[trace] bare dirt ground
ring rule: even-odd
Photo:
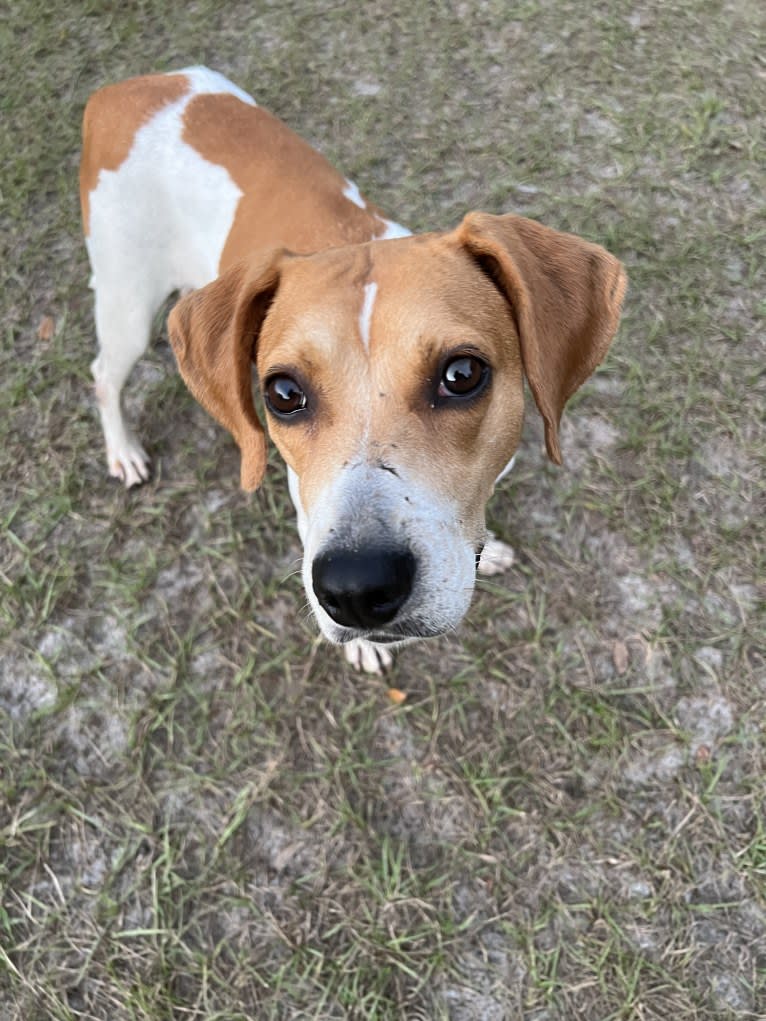
[[[0,522],[0,1017],[4,1021],[304,1018],[646,1021],[766,1018],[766,621],[764,617],[764,334],[766,14],[759,0],[574,4],[571,0],[414,4],[165,2],[48,4],[18,0],[0,18],[0,326]],[[603,368],[571,405],[563,434],[564,470],[545,463],[536,413],[530,407],[521,457],[491,504],[490,525],[518,551],[514,569],[482,585],[460,634],[402,652],[388,681],[353,675],[333,648],[318,642],[295,571],[300,553],[282,470],[275,457],[264,489],[251,499],[238,492],[237,451],[183,390],[162,334],[134,376],[127,406],[158,467],[153,483],[129,494],[106,480],[88,368],[95,342],[76,192],[80,116],[87,94],[107,80],[202,62],[222,70],[321,149],[391,215],[417,230],[453,226],[467,209],[514,210],[604,243],[627,263],[631,284],[620,334]],[[408,693],[401,707],[386,698],[388,684]]]

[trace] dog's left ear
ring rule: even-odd
[[[481,265],[505,295],[511,307],[519,335],[523,365],[535,402],[544,420],[547,455],[557,464],[561,463],[558,429],[564,405],[604,358],[618,325],[628,277],[619,261],[601,247],[573,235],[558,232],[523,217],[512,215],[498,216],[476,212],[468,214],[456,232],[458,240]]]

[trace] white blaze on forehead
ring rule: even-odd
[[[361,194],[356,184],[349,179],[345,179],[346,183],[346,187],[343,190],[343,195],[360,208],[365,209],[366,207],[366,203]]]
[[[360,334],[365,350],[369,350],[370,338],[370,330],[374,304],[378,288],[377,282],[370,282],[364,285],[364,293],[362,307],[359,319],[359,324]]]

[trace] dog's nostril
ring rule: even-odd
[[[324,592],[323,604],[328,613],[332,614],[341,611],[341,606],[337,599],[329,592]]]
[[[392,621],[411,593],[416,571],[416,560],[409,550],[382,548],[361,551],[327,550],[315,559],[312,569],[313,588],[322,607],[335,622],[347,627],[373,629]]]

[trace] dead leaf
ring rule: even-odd
[[[629,654],[627,646],[623,641],[618,640],[614,642],[612,653],[613,662],[616,670],[619,675],[623,674],[627,671],[629,662]]]
[[[50,316],[47,315],[42,317],[37,329],[37,335],[38,339],[45,342],[49,342],[53,338],[55,331],[55,320]]]

